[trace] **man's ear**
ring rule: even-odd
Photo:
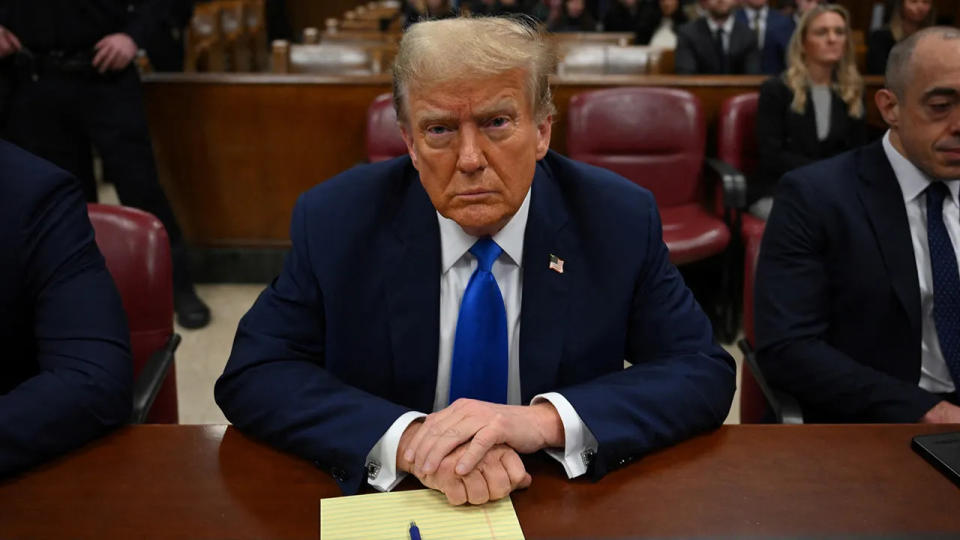
[[[879,111],[885,122],[890,128],[897,129],[899,122],[899,101],[897,95],[889,89],[883,88],[877,91],[875,95],[875,102]]]
[[[401,136],[406,146],[414,167],[418,169],[418,160],[412,134],[405,122],[400,122],[399,125],[401,133]]]
[[[552,115],[550,115],[537,125],[537,141],[536,156],[537,160],[543,159],[549,149],[552,131]]]

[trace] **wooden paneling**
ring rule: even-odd
[[[156,74],[144,77],[147,106],[160,177],[189,240],[201,247],[280,247],[288,245],[289,218],[297,196],[314,185],[364,160],[365,114],[375,95],[390,91],[390,77],[338,78],[288,75]],[[581,92],[615,86],[664,86],[689,90],[700,97],[709,131],[714,129],[721,101],[734,95],[758,90],[763,77],[609,76],[588,78],[557,78],[553,88],[558,112],[553,128],[552,149],[565,151],[565,123],[570,97]],[[875,125],[881,125],[871,96],[882,80],[873,76],[868,80],[868,120]]]

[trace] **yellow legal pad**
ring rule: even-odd
[[[460,540],[523,540],[523,534],[511,501],[509,497],[479,506],[450,506],[443,494],[436,490],[418,490],[371,494],[322,499],[320,506],[321,539],[326,540],[409,540],[409,526],[411,521],[416,522],[423,540],[455,539]]]

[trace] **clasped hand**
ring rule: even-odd
[[[533,453],[543,448],[563,446],[564,440],[562,421],[553,406],[547,401],[530,406],[499,405],[470,399],[460,399],[444,409],[428,416],[422,423],[416,422],[409,427],[402,437],[398,449],[398,467],[415,475],[427,486],[443,491],[452,504],[472,503],[476,504],[501,498],[515,489],[527,487],[531,481],[517,453]]]

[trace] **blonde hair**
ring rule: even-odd
[[[859,118],[863,116],[864,110],[862,101],[863,91],[863,81],[856,66],[854,45],[850,34],[849,13],[844,7],[834,4],[817,5],[806,13],[801,19],[789,42],[787,54],[787,68],[783,75],[784,82],[793,92],[792,110],[800,114],[804,113],[807,100],[807,91],[810,86],[809,73],[804,56],[803,42],[810,25],[815,18],[825,13],[838,13],[844,20],[846,35],[844,54],[834,69],[832,87],[847,105],[849,116]]]
[[[405,102],[411,87],[420,87],[457,79],[474,79],[499,75],[517,69],[523,70],[527,77],[526,89],[535,119],[538,123],[555,113],[548,78],[556,63],[556,57],[551,45],[536,26],[532,19],[521,17],[459,17],[455,18],[421,22],[411,26],[404,34],[393,67],[393,83],[394,103],[400,123],[407,123]]]
[[[903,0],[895,0],[891,16],[888,25],[892,36],[895,42],[899,42],[904,39],[905,35],[903,27],[902,11],[903,5]],[[926,18],[919,24],[919,30],[933,25],[935,21],[935,8],[932,1],[931,6]]]

